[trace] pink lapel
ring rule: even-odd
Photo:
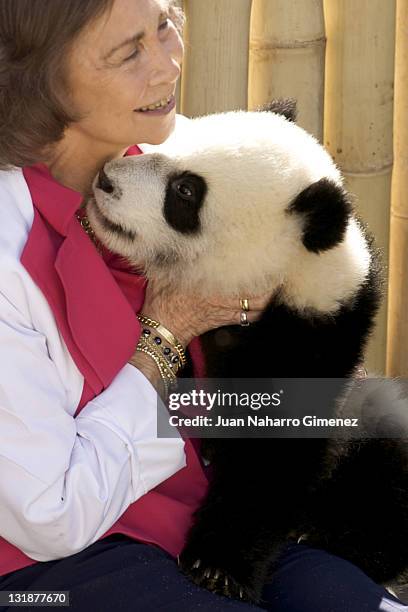
[[[21,262],[47,298],[68,348],[75,362],[96,395],[106,388],[133,353],[140,334],[140,325],[135,315],[143,303],[146,281],[143,277],[120,270],[110,270],[74,215],[83,200],[81,194],[62,186],[53,179],[45,165],[38,164],[23,170],[34,205],[34,222],[21,257]],[[125,300],[119,284],[124,285]],[[113,265],[117,258],[111,257]]]

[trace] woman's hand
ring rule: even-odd
[[[193,338],[205,332],[222,326],[240,323],[241,307],[237,298],[232,299],[213,295],[205,298],[200,295],[173,293],[166,289],[161,288],[150,280],[146,292],[145,300],[142,310],[144,315],[158,321],[173,333],[173,334],[185,348]],[[242,295],[242,298],[247,298],[249,302],[249,310],[246,315],[249,322],[254,322],[259,318],[271,299],[271,293],[259,296]]]
[[[169,330],[185,348],[195,336],[199,336],[205,332],[226,325],[239,324],[241,311],[239,299],[227,299],[222,296],[210,296],[206,298],[199,295],[177,293],[161,288],[153,282],[149,281],[142,311],[144,315],[159,322]],[[164,390],[158,368],[149,356],[140,352],[135,352],[129,362],[143,373],[162,396]],[[271,299],[271,294],[260,296],[243,295],[242,297],[248,299],[250,309],[247,313],[247,318],[250,323],[255,321],[259,318]]]

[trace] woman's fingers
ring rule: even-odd
[[[202,295],[173,293],[149,282],[143,307],[143,313],[160,322],[171,331],[181,341],[187,345],[191,338],[201,335],[209,330],[228,325],[237,325],[256,322],[272,299],[272,293],[257,296],[245,295],[233,298],[228,298],[222,295],[203,297]],[[248,300],[248,310],[244,310],[239,298]]]

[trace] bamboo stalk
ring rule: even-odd
[[[249,66],[249,108],[253,109],[275,98],[284,96],[295,97],[298,101],[298,123],[322,141],[323,133],[324,70],[325,52],[325,35],[323,5],[324,0],[253,0],[251,20],[250,57]]]
[[[395,79],[394,136],[394,169],[392,183],[392,198],[390,244],[389,306],[387,356],[387,376],[408,376],[408,290],[407,286],[408,272],[408,126],[407,118],[408,98],[408,3],[404,0],[397,0],[396,58]]]
[[[247,110],[248,74],[248,56],[251,0],[189,0],[185,0],[184,7],[187,19],[185,29],[185,53],[181,91],[181,113],[190,116],[194,116],[237,109]]]
[[[175,95],[176,103],[176,111],[177,113],[181,113],[181,83],[183,76],[182,72],[181,75],[177,83]]]
[[[175,98],[176,100],[176,111],[181,114],[181,84],[183,76],[183,70],[182,68],[181,74],[176,86]],[[174,3],[177,7],[181,8],[184,12],[184,1],[182,0],[175,0]],[[182,36],[183,40],[183,44],[185,35],[183,30]]]
[[[345,175],[347,187],[358,197],[357,209],[375,236],[377,245],[382,249],[385,263],[387,265],[389,242],[389,218],[392,160],[393,83],[395,38],[395,0],[335,0],[324,0],[327,39],[324,142]],[[385,369],[387,305],[385,299],[377,320],[377,326],[366,352],[366,363],[369,369],[381,374]]]

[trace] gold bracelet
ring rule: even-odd
[[[136,349],[141,348],[145,349],[154,354],[157,360],[158,365],[160,368],[161,372],[165,375],[166,379],[171,380],[176,380],[176,375],[173,371],[169,366],[169,365],[159,352],[158,352],[156,348],[146,343],[145,344],[143,340],[138,342]]]
[[[172,345],[178,349],[181,354],[183,364],[184,366],[186,362],[186,358],[184,348],[171,332],[160,323],[140,313],[141,314],[136,315],[140,322],[146,325],[155,329]]]
[[[164,390],[166,396],[166,398],[168,394],[168,390],[167,381],[165,377],[159,364],[159,360],[153,352],[146,349],[141,346],[137,346],[136,351],[136,352],[140,352],[144,353],[148,355],[152,358],[156,365],[158,369],[160,376],[160,378],[163,384]]]
[[[175,347],[179,355],[183,367],[186,365],[187,361],[186,355],[183,346],[177,340],[170,331],[161,324],[159,324],[156,330],[161,335],[171,344]]]
[[[154,341],[150,336],[143,336],[139,340],[139,344],[145,344],[149,348],[154,351],[156,355],[161,361],[164,365],[164,368],[174,376],[172,377],[176,377],[180,364],[179,360],[174,362],[171,360],[169,363],[168,359],[171,355],[170,348],[164,345],[165,347],[162,353],[159,347],[162,344],[157,345],[155,337]],[[168,349],[169,354],[165,354],[164,350]]]
[[[151,349],[145,345],[138,343],[135,351],[144,353],[148,355],[153,359],[156,364],[160,374],[163,383],[166,396],[168,395],[169,389],[172,386],[177,382],[177,378],[173,374],[172,372],[165,369],[165,362]]]
[[[140,313],[136,316],[140,322],[154,329],[167,340],[167,342],[175,348],[179,356],[182,366],[186,366],[187,360],[186,355],[183,347],[180,343],[171,332],[160,323]]]
[[[156,355],[165,361],[167,367],[177,376],[178,372],[182,367],[182,365],[178,355],[174,355],[175,351],[173,353],[170,347],[162,342],[161,338],[155,337],[150,333],[145,333],[150,331],[145,328],[139,341],[144,342],[156,353]]]

